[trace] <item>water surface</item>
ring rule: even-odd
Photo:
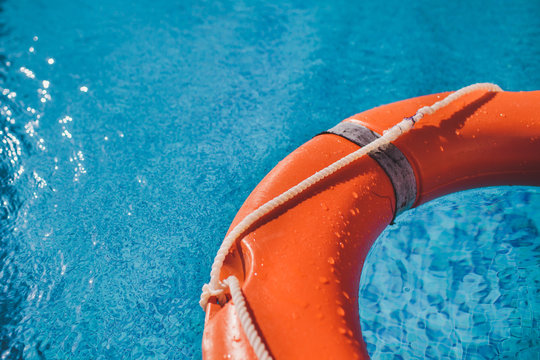
[[[201,285],[207,281],[212,259],[231,220],[250,191],[277,162],[314,135],[350,115],[381,104],[423,94],[449,90],[480,81],[492,81],[511,91],[540,89],[540,3],[532,1],[417,2],[409,7],[398,1],[271,2],[79,0],[5,0],[0,2],[0,356],[7,359],[199,359],[204,315],[197,304]],[[361,284],[361,311],[365,340],[374,359],[403,358],[530,358],[539,352],[539,306],[538,189],[529,188],[496,189],[453,196],[405,215],[384,234],[370,255]]]

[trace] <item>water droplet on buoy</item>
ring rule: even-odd
[[[334,263],[335,265],[335,259],[333,257],[329,257],[327,261],[328,261],[328,263],[333,265]]]
[[[345,311],[342,307],[338,307],[337,309],[337,313],[339,316],[343,316],[345,315]]]
[[[357,193],[355,192],[352,193],[352,194],[355,199],[357,199],[359,197]]]
[[[327,277],[321,276],[320,278],[319,276],[319,281],[323,284],[327,284],[329,283],[329,279]]]
[[[343,291],[342,293],[344,297],[348,300],[350,300],[350,297],[347,292]]]
[[[323,210],[327,211],[328,210],[328,206],[324,203],[321,203],[321,206]]]
[[[340,334],[344,335],[347,332],[345,328],[341,328],[341,326],[338,330]]]

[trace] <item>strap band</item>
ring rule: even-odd
[[[393,186],[396,200],[396,209],[394,218],[402,212],[411,208],[415,201],[417,193],[416,180],[414,172],[409,162],[405,156],[395,145],[388,143],[387,145],[370,153],[369,156],[376,161],[387,174]],[[381,136],[356,121],[344,121],[320,134],[333,134],[344,138],[362,147],[377,139]]]

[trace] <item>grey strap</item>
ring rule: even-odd
[[[394,218],[402,212],[409,209],[415,202],[417,191],[415,174],[409,162],[402,152],[394,145],[390,143],[384,147],[369,153],[369,156],[376,161],[387,174],[393,186],[396,200],[396,209]],[[321,134],[332,134],[340,136],[362,147],[380,137],[380,135],[372,131],[359,123],[354,122],[344,121]]]

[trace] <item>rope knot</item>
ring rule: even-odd
[[[211,284],[203,284],[202,291],[199,303],[203,310],[205,310],[208,303],[211,298],[217,298],[221,302],[225,302],[225,290],[229,287],[225,282],[219,281],[217,289]]]

